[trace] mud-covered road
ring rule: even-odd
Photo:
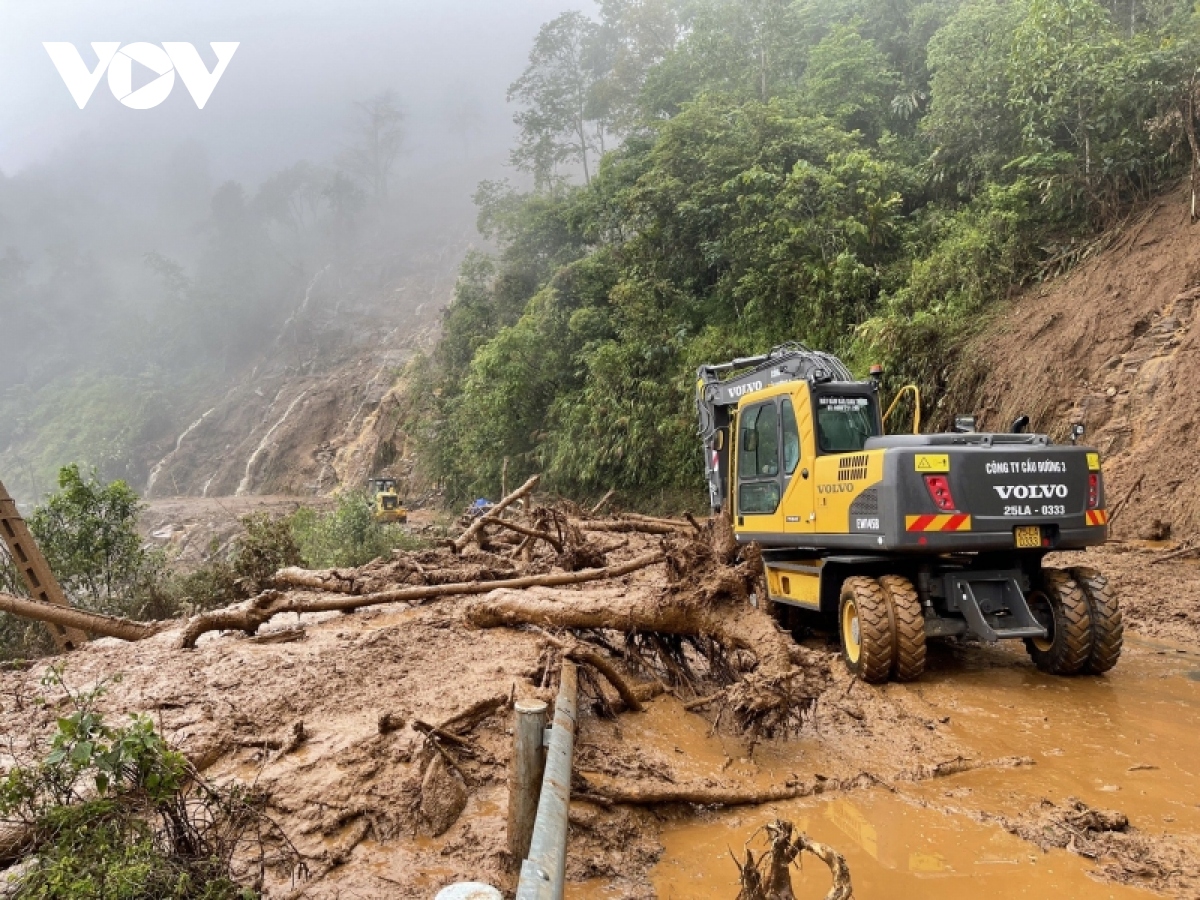
[[[736,896],[736,869],[730,855],[775,815],[788,818],[848,856],[858,897],[1115,897],[1200,895],[1200,756],[1194,749],[1200,709],[1200,626],[1193,607],[1200,588],[1200,566],[1191,561],[1160,563],[1165,547],[1126,544],[1086,553],[1088,563],[1109,573],[1123,596],[1131,629],[1122,663],[1104,678],[1054,679],[1035,670],[1020,647],[943,646],[931,649],[929,672],[917,683],[869,687],[849,679],[829,640],[818,635],[807,640],[809,664],[829,669],[828,683],[797,734],[760,741],[751,754],[744,742],[683,707],[689,695],[662,695],[641,712],[603,719],[585,702],[575,769],[598,797],[607,783],[662,791],[688,784],[733,791],[801,784],[807,799],[727,809],[597,802],[577,795],[571,806],[568,898],[730,898]],[[439,722],[495,694],[553,694],[545,682],[549,645],[541,632],[469,628],[462,616],[470,600],[446,599],[413,608],[401,604],[346,614],[282,615],[263,630],[269,633],[306,626],[302,641],[260,644],[233,633],[206,635],[194,651],[179,650],[177,630],[134,645],[103,639],[70,656],[66,677],[77,688],[122,672],[103,704],[110,715],[143,710],[212,777],[253,781],[270,794],[271,812],[310,860],[310,882],[270,884],[271,897],[431,898],[441,886],[461,878],[507,883],[504,837],[508,715],[494,714],[469,732],[472,755],[461,757],[461,807],[439,829],[429,827],[443,797],[419,776],[423,737],[414,722]],[[0,733],[18,749],[53,727],[55,713],[29,701],[43,691],[38,667],[0,673]],[[580,590],[634,594],[660,589],[663,573],[654,568]],[[825,869],[812,862],[796,880],[802,897],[820,897],[827,885]],[[287,752],[268,752],[263,746],[281,743],[299,721],[307,740]],[[639,536],[609,559],[615,563],[643,552],[653,539]],[[386,713],[396,725],[385,731],[378,723]]]

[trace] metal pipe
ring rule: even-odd
[[[561,671],[559,692],[556,700],[553,726],[550,731],[545,770],[529,856],[522,864],[515,900],[562,900],[565,886],[566,845],[572,762],[576,723],[577,671],[574,663],[564,660]]]
[[[522,862],[529,854],[545,764],[544,734],[546,726],[548,703],[534,698],[518,700],[514,706],[514,745],[509,777],[507,834],[509,852],[515,868],[519,869]]]

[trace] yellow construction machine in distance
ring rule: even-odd
[[[397,479],[390,477],[377,477],[369,480],[368,487],[369,492],[373,499],[373,511],[376,521],[383,523],[407,523],[408,511],[401,503],[399,494],[397,490]]]

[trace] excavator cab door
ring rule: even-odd
[[[775,397],[740,409],[737,420],[738,430],[738,443],[736,456],[737,480],[735,503],[737,531],[742,532],[769,533],[782,531],[782,517],[779,512],[783,493],[780,438],[779,431],[779,406]]]
[[[805,388],[801,388],[801,402],[791,395],[778,395],[738,410],[737,424],[735,520],[738,532],[766,534],[804,533],[812,531],[813,491],[807,472],[813,458],[810,413]]]

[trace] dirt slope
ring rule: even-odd
[[[987,428],[1006,430],[1016,415],[1029,414],[1033,428],[1064,439],[1072,422],[1081,421],[1087,426],[1087,442],[1099,447],[1105,458],[1109,512],[1132,490],[1133,494],[1117,517],[1113,532],[1118,536],[1165,537],[1152,523],[1158,518],[1177,538],[1195,534],[1200,527],[1200,393],[1194,380],[1200,334],[1192,327],[1200,296],[1200,225],[1191,225],[1186,195],[1182,190],[1145,206],[1118,234],[1109,236],[1109,246],[1067,276],[1025,293],[984,329],[965,355],[968,362],[948,393],[957,411],[975,410]]]

